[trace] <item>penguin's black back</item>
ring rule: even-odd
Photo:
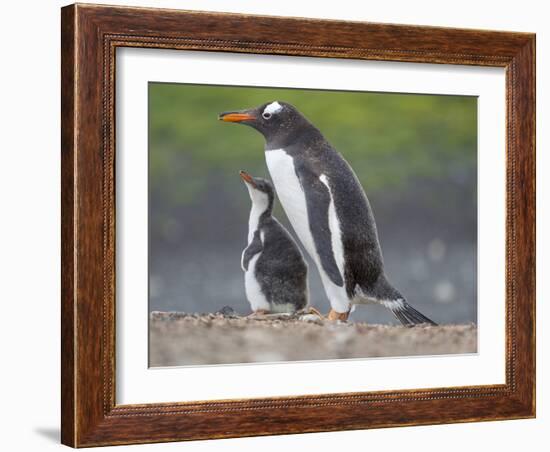
[[[305,308],[307,304],[307,265],[297,245],[283,226],[272,216],[260,218],[259,229],[263,237],[263,249],[256,263],[255,274],[262,291],[268,302],[275,304],[292,304],[298,310]]]

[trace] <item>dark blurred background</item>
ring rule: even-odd
[[[244,279],[240,264],[241,253],[246,244],[250,200],[237,172],[243,168],[255,176],[269,177],[264,159],[264,137],[249,127],[218,122],[217,115],[223,111],[253,107],[268,101],[279,100],[290,102],[315,124],[336,149],[342,153],[357,173],[374,209],[388,277],[414,306],[439,323],[477,322],[476,254],[477,226],[477,99],[472,97],[189,85],[181,84],[149,83],[149,309],[162,311],[213,312],[228,304],[242,315],[250,311],[244,290]],[[358,306],[351,319],[376,323],[397,323],[389,312],[379,306]],[[325,313],[330,308],[315,266],[309,258],[311,303]],[[274,215],[295,235],[277,201]]]

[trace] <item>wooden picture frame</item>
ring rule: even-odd
[[[75,4],[62,8],[62,363],[62,443],[75,447],[344,430],[382,427],[525,418],[535,417],[535,38],[534,34],[320,20]],[[134,405],[115,405],[115,104],[115,50],[119,47],[138,47],[393,61],[503,67],[506,71],[506,384],[499,385],[317,395],[311,396]]]

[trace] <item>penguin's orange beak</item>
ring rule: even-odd
[[[239,173],[242,180],[251,185],[254,187],[256,186],[252,177],[252,176],[245,171],[241,170],[240,173]]]
[[[238,122],[254,120],[255,118],[254,116],[248,113],[240,112],[223,112],[225,113],[221,113],[218,117],[219,120],[227,122]]]

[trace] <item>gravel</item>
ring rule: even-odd
[[[223,310],[214,314],[189,314],[178,312],[151,312],[150,317],[149,350],[149,366],[154,367],[219,364],[363,358],[476,353],[477,349],[477,328],[474,324],[456,325],[403,327],[349,322],[330,322],[314,315],[290,316],[280,315],[260,317],[240,317],[230,310]]]

